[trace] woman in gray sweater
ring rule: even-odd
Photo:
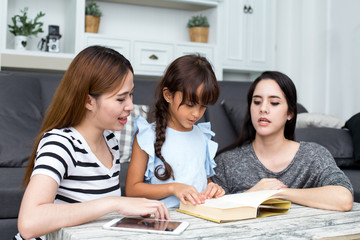
[[[226,193],[236,193],[241,192],[274,189],[283,189],[277,197],[289,200],[295,203],[311,207],[333,210],[344,211],[351,210],[353,203],[353,191],[350,181],[346,176],[337,166],[330,152],[325,148],[315,143],[294,141],[294,135],[297,113],[297,98],[295,86],[290,78],[282,73],[269,71],[261,74],[252,84],[247,95],[248,106],[241,134],[235,143],[220,151],[215,160],[218,165],[215,169],[216,175],[211,180],[223,187]]]

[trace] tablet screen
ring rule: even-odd
[[[124,217],[113,224],[111,227],[125,228],[140,229],[147,230],[162,231],[171,232],[175,231],[175,229],[181,225],[181,222],[167,221],[158,220],[154,219],[148,219],[134,218]]]

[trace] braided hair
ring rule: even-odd
[[[169,113],[168,104],[163,95],[163,89],[167,88],[169,92],[173,95],[178,91],[183,93],[183,98],[180,106],[188,102],[195,104],[199,104],[200,102],[205,105],[214,104],[217,100],[219,96],[219,89],[216,78],[211,65],[206,58],[198,55],[186,55],[178,58],[170,64],[165,73],[165,74],[157,86],[156,95],[157,100],[156,100],[154,108],[154,114],[156,123],[155,132],[156,138],[154,146],[156,156],[164,163],[155,167],[155,176],[161,180],[166,180],[174,177],[173,169],[163,156],[161,150],[166,138],[166,129],[170,115]],[[200,97],[197,94],[197,89],[201,86],[204,86]]]

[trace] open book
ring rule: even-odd
[[[204,204],[196,205],[192,205],[189,201],[186,205],[181,203],[179,209],[177,211],[219,223],[260,217],[264,217],[282,214],[286,214],[290,208],[291,202],[289,201],[277,199],[274,195],[282,191],[283,190],[264,190],[262,191],[258,191],[235,194],[231,194],[215,199],[215,198],[206,200]]]

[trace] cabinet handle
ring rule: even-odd
[[[248,13],[248,8],[245,4],[244,6],[244,10],[243,8],[244,13]]]
[[[243,10],[246,15],[248,13],[251,14],[253,13],[253,10],[251,6],[248,6],[244,5],[244,9]]]
[[[153,54],[149,56],[149,59],[156,60],[158,60],[158,57],[155,55]]]

